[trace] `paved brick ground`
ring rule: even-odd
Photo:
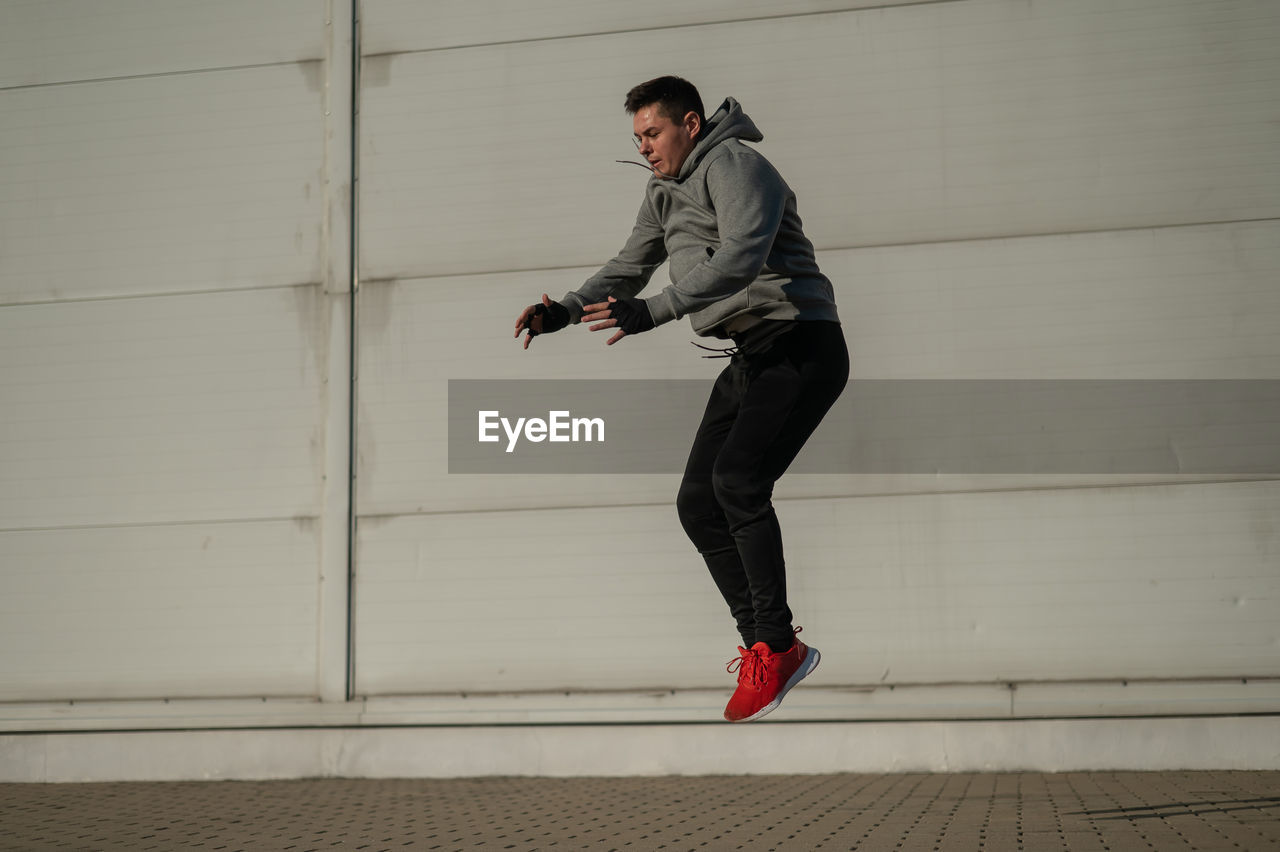
[[[1280,772],[1111,773],[696,777],[597,779],[320,780],[265,782],[135,783],[40,785],[0,784],[0,848],[28,852],[43,850],[413,850],[914,850],[1280,850]]]

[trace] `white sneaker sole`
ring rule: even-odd
[[[755,721],[759,719],[776,709],[782,702],[787,693],[797,684],[812,672],[817,666],[820,660],[820,652],[815,648],[809,646],[806,658],[792,675],[773,701],[763,707],[751,716],[739,720],[735,723]]]

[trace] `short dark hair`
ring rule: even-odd
[[[701,123],[705,124],[706,120],[702,100],[695,86],[683,78],[668,75],[649,80],[634,87],[626,94],[625,108],[628,114],[634,114],[644,107],[655,103],[659,105],[659,112],[677,124],[681,123],[688,112],[696,113]]]

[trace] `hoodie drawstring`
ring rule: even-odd
[[[718,348],[706,346],[699,344],[694,341],[690,341],[691,345],[707,351],[717,353],[712,355],[706,355],[700,356],[705,359],[731,358],[737,354],[740,347],[736,345],[723,348]]]

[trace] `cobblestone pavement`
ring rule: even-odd
[[[1280,772],[1216,772],[1133,772],[970,774],[876,774],[722,777],[594,778],[496,778],[440,780],[317,780],[254,782],[0,784],[0,848],[28,852],[43,850],[372,850],[924,850],[1280,850]]]

